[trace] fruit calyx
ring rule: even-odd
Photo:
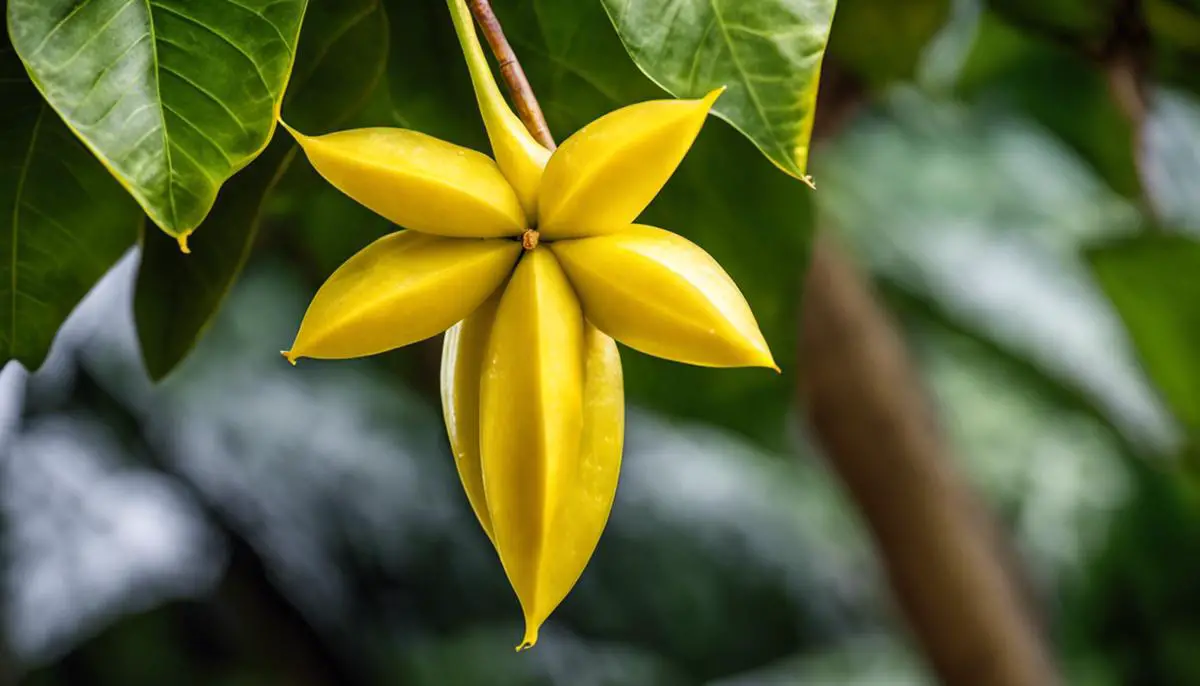
[[[524,232],[521,240],[523,248],[528,251],[532,250],[537,247],[539,243],[540,235],[538,231],[533,229],[529,229]]]

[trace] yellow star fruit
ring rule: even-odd
[[[633,224],[681,162],[699,132],[720,89],[699,100],[654,100],[619,109],[582,128],[551,153],[531,137],[498,91],[464,0],[448,0],[495,158],[414,132],[387,128],[358,129],[311,137],[290,129],[315,169],[340,191],[405,229],[372,243],[342,265],[317,292],[285,357],[340,359],[377,354],[445,332],[442,365],[442,403],[450,444],[469,504],[492,543],[523,610],[527,630],[519,649],[535,644],[539,628],[579,579],[605,527],[616,491],[623,444],[624,400],[620,358],[614,339],[650,355],[701,366],[777,368],[748,304],[724,270],[700,247],[663,229]]]

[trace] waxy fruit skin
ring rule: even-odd
[[[375,241],[341,265],[319,290],[307,310],[292,348],[283,354],[293,363],[300,357],[342,359],[371,355],[401,347],[437,335],[473,312],[507,279],[522,249],[519,243],[506,240],[457,240],[402,230]]]
[[[481,382],[480,441],[484,488],[499,557],[525,611],[527,630],[524,644],[534,643],[538,624],[551,610],[538,603],[545,582],[545,562],[556,553],[546,547],[556,511],[571,497],[570,485],[577,482],[583,418],[583,316],[573,290],[552,254],[542,246],[524,256],[501,298],[486,353]]]
[[[413,231],[455,237],[491,238],[520,235],[526,228],[526,217],[515,192],[494,161],[483,154],[418,132],[391,128],[364,128],[311,137],[292,131],[314,168],[329,182],[350,197],[394,223]]]
[[[713,91],[700,100],[656,100],[624,107],[600,118],[569,137],[553,154],[544,171],[538,205],[538,229],[547,240],[603,234],[623,230],[647,207],[682,161],[698,134],[714,101],[724,88]]]
[[[695,365],[713,367],[757,366],[777,369],[774,360],[749,307],[734,282],[713,258],[693,243],[673,233],[649,226],[633,225],[618,233],[553,243],[551,248],[564,268],[583,305],[587,318],[604,332],[632,348],[651,355]]]
[[[484,531],[495,546],[495,541],[485,496],[480,455],[480,381],[489,339],[502,292],[498,292],[468,318],[447,331],[443,343],[441,390],[444,417],[451,448],[459,475],[470,504]]]
[[[618,349],[614,340],[586,322],[584,328],[584,377],[582,438],[573,483],[563,482],[557,485],[564,493],[548,525],[537,596],[529,603],[521,599],[526,612],[527,631],[525,642],[531,645],[536,639],[538,628],[566,596],[582,574],[596,547],[607,522],[616,492],[622,456],[624,429],[624,405],[623,376]]]
[[[731,279],[703,249],[666,230],[632,224],[671,176],[696,138],[720,89],[699,100],[659,100],[624,107],[582,128],[553,152],[537,143],[508,106],[496,84],[464,0],[447,0],[496,160],[413,131],[380,128],[351,130],[313,137],[291,130],[316,170],[343,193],[406,229],[373,242],[336,270],[313,298],[288,357],[347,358],[377,354],[444,332],[441,393],[448,438],[464,491],[520,602],[526,624],[520,650],[536,643],[539,629],[580,578],[605,528],[617,489],[624,438],[624,387],[617,341],[666,359],[711,367],[776,366],[749,307]]]

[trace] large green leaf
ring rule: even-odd
[[[222,190],[203,230],[193,239],[191,255],[182,255],[165,235],[156,232],[145,235],[135,298],[135,314],[144,362],[153,380],[161,379],[183,360],[207,327],[246,262],[257,234],[262,206],[293,158],[295,145],[289,135],[280,131],[265,152],[247,169],[233,178]],[[323,133],[338,126],[360,108],[383,74],[388,49],[388,21],[379,0],[312,0],[299,46],[294,75],[283,108],[290,124],[310,133]]]
[[[1094,274],[1118,311],[1140,356],[1143,366],[1177,416],[1195,438],[1200,438],[1200,242],[1191,237],[1166,235],[1146,235],[1106,245],[1090,252],[1089,257]]]
[[[306,0],[9,0],[8,21],[13,43],[37,85],[51,105],[132,194],[161,228],[182,241],[208,215],[222,183],[262,152],[274,131],[277,108],[290,72]]]
[[[31,370],[40,366],[61,323],[87,291],[134,242],[142,215],[137,206],[48,107],[33,86],[6,37],[0,40],[0,366],[14,358]]]
[[[822,59],[829,36],[836,0],[603,0],[621,39],[637,64],[655,82],[678,97],[697,97],[721,85],[729,88],[714,107],[717,114],[748,136],[771,161],[793,177],[805,178]],[[547,44],[561,50],[571,38],[571,34],[556,34],[554,26],[543,23]]]
[[[630,399],[673,415],[696,418],[733,429],[771,446],[781,447],[793,392],[797,307],[812,229],[811,192],[774,168],[743,136],[720,120],[711,118],[676,174],[643,216],[643,220],[687,236],[713,255],[730,273],[749,300],[784,374],[778,375],[758,369],[707,370],[661,360],[622,349]],[[606,18],[599,0],[516,0],[494,5],[547,116],[551,128],[560,141],[590,121],[620,106],[667,96],[634,66]],[[479,122],[466,74],[445,7],[437,11],[400,0],[390,3],[393,27],[393,100],[399,119],[415,127],[437,126],[441,135],[463,144],[478,140]],[[421,78],[394,73],[397,66],[428,65]],[[430,54],[417,51],[439,45],[444,52]]]

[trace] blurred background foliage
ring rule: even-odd
[[[456,482],[437,407],[438,340],[362,361],[286,366],[275,353],[291,339],[308,298],[338,263],[393,227],[325,185],[279,133],[266,154],[222,190],[213,222],[193,236],[193,270],[176,260],[170,240],[148,229],[141,245],[157,270],[189,280],[176,294],[156,292],[141,251],[132,249],[74,311],[36,374],[10,363],[0,375],[1,679],[37,685],[465,684],[718,684],[928,684],[934,680],[898,617],[860,521],[806,438],[794,406],[795,374],[697,370],[622,350],[631,403],[624,472],[611,523],[587,572],[530,653],[512,654],[521,621],[507,583]],[[904,330],[960,465],[1009,531],[1029,572],[1068,684],[1200,684],[1200,5],[1186,0],[912,0],[841,0],[825,65],[826,91],[859,90],[853,112],[818,141],[811,159],[817,193],[780,173],[728,124],[714,119],[648,216],[706,247],[743,287],[784,370],[795,370],[796,325],[807,250],[817,225],[835,234],[868,270]],[[313,0],[285,116],[316,132],[351,125],[402,125],[484,150],[487,146],[443,3]],[[497,7],[559,139],[604,111],[663,93],[629,61],[599,2],[530,1]],[[1146,96],[1131,103],[1121,79],[1129,75]]]

